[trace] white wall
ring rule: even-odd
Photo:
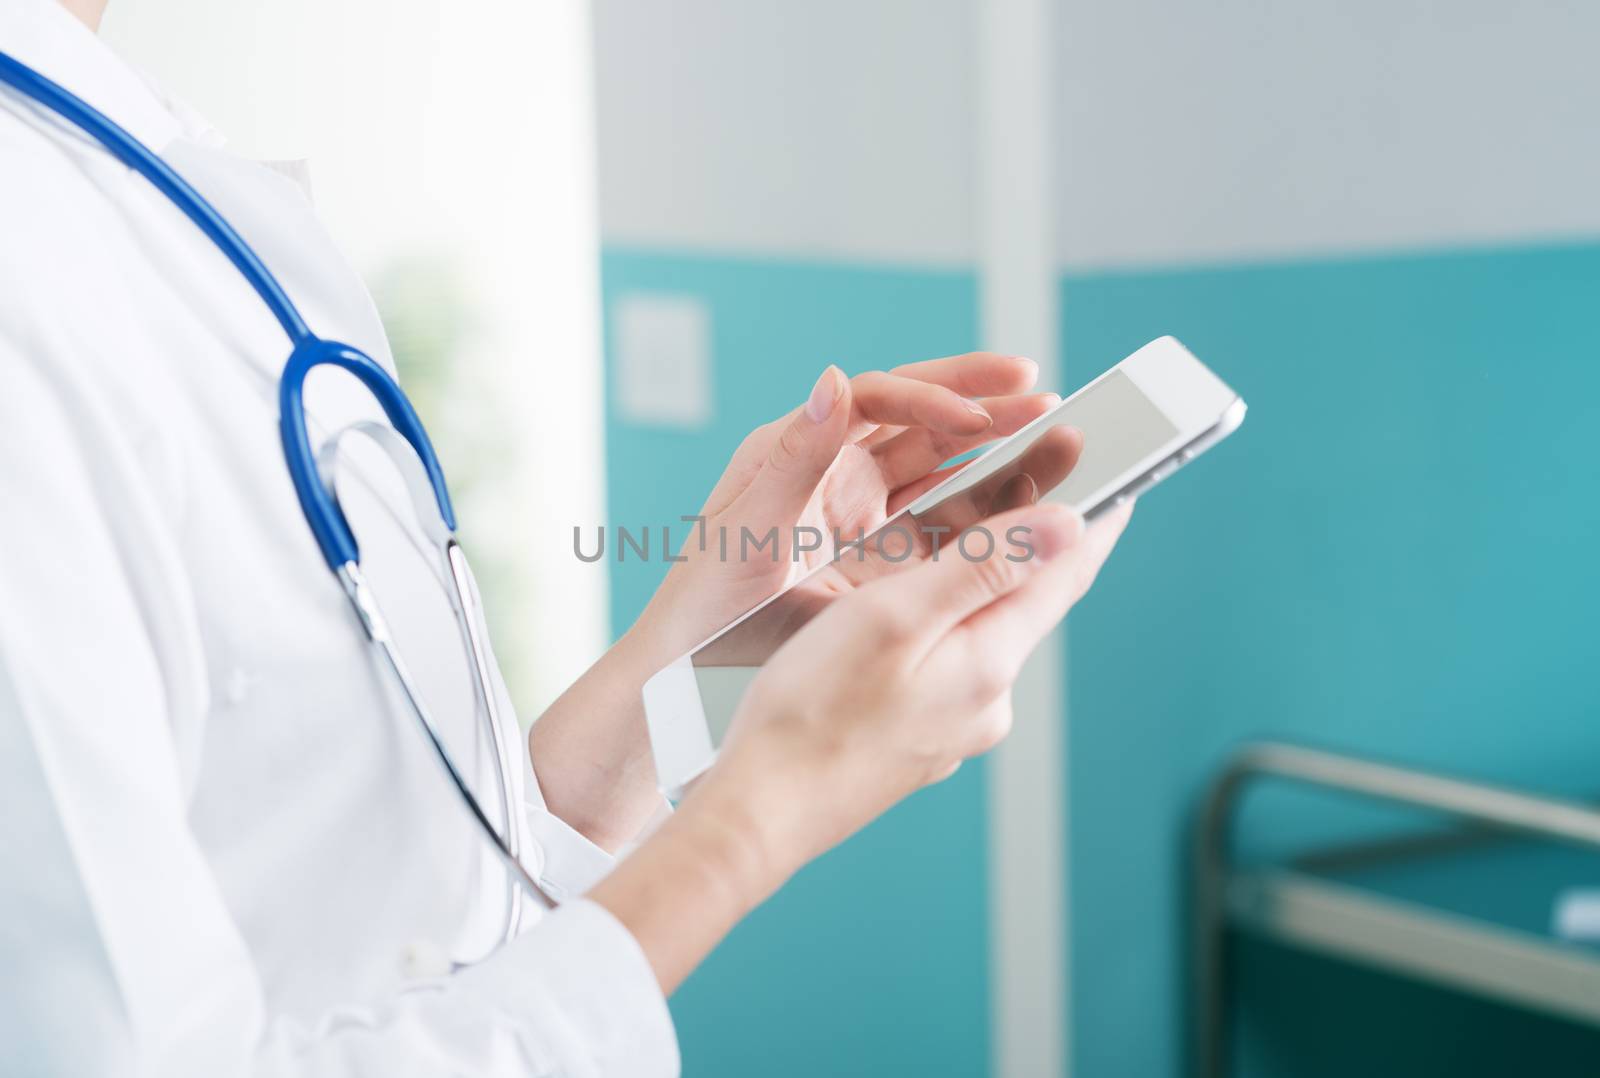
[[[975,0],[815,0],[803,4],[776,0],[597,0],[596,21],[601,213],[605,242],[622,245],[924,264],[970,264],[975,252]]]
[[[1600,234],[1600,139],[1594,135],[1600,108],[1600,5],[1546,0],[1346,0],[1321,2],[1122,0],[1112,3],[1070,1],[1060,5],[1058,98],[1059,252],[1064,265],[1079,268],[1433,247]]]

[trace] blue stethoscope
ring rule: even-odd
[[[5,53],[0,51],[0,81],[84,131],[120,161],[147,179],[215,244],[262,299],[288,336],[293,348],[279,382],[280,435],[286,463],[300,506],[325,561],[339,582],[367,638],[377,648],[449,780],[510,873],[501,943],[520,932],[527,897],[547,906],[553,904],[521,860],[526,838],[511,776],[513,758],[494,689],[493,666],[475,580],[454,535],[456,522],[446,483],[428,435],[404,391],[384,368],[356,347],[316,336],[272,273],[230,224],[186,181],[149,148],[109,118],[67,90]],[[303,398],[305,379],[316,366],[334,366],[355,376],[379,403],[391,425],[360,423],[352,426],[383,448],[407,482],[418,521],[439,556],[473,676],[477,714],[488,727],[494,751],[504,830],[493,824],[443,742],[362,571],[359,546],[339,503],[332,479],[339,442],[331,441],[319,456],[311,446]]]

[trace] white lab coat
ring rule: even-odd
[[[147,183],[56,119],[0,88],[0,1072],[23,1074],[659,1075],[677,1072],[677,1048],[665,1004],[636,941],[601,907],[574,898],[486,961],[446,977],[415,957],[481,954],[499,926],[502,879],[405,713],[397,708],[300,514],[279,450],[275,393],[287,338],[219,252]],[[0,46],[106,112],[188,176],[256,248],[317,330],[391,362],[379,323],[360,281],[332,247],[303,192],[285,176],[231,156],[51,0],[2,0]],[[467,674],[442,594],[415,568],[383,597],[431,696],[446,699]],[[545,811],[530,770],[519,776],[544,884],[577,895],[608,869],[610,858]],[[367,490],[358,479],[348,495],[366,556],[404,567],[405,533],[382,510],[390,493],[380,475]],[[337,373],[312,388],[311,411],[324,432],[375,410]],[[450,716],[485,793],[488,757]]]

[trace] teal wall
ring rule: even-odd
[[[688,1075],[698,1076],[972,1075],[984,1073],[988,1059],[984,767],[974,766],[912,800],[810,867],[738,929],[672,1000]],[[799,405],[828,362],[854,371],[971,349],[975,338],[975,284],[970,274],[705,258],[610,249],[603,256],[603,290],[608,317],[617,296],[632,291],[690,293],[708,305],[711,318],[715,405],[711,425],[693,432],[642,428],[608,413],[607,470],[611,523],[638,527],[696,512],[733,450],[748,430]],[[613,567],[613,622],[620,630],[637,616],[661,576],[662,566],[632,561]]]
[[[1175,333],[1246,396],[1252,410],[1239,435],[1142,504],[1119,551],[1069,625],[1072,1047],[1078,1076],[1179,1074],[1182,850],[1190,806],[1231,745],[1256,734],[1285,737],[1558,792],[1600,792],[1600,446],[1599,247],[1586,246],[1068,277],[1061,285],[1065,356],[1074,377],[1090,374],[1160,333]],[[1594,1073],[1600,1037],[1326,963],[1250,946],[1243,951],[1242,1002],[1253,1074],[1503,1074],[1536,1061],[1539,1074]],[[1333,807],[1282,804],[1246,814],[1246,852],[1293,846],[1337,825]]]

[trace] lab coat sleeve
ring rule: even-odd
[[[271,1029],[252,1073],[266,1078],[361,1074],[441,1074],[567,1076],[648,1076],[677,1074],[677,1047],[669,1015],[650,968],[632,936],[605,909],[584,899],[566,904],[490,958],[466,971],[406,991],[388,1006],[335,1012],[314,1029],[285,1023]]]
[[[0,305],[0,695],[0,976],[0,1038],[8,1063],[29,1074],[643,1076],[677,1074],[677,1048],[665,1002],[638,944],[604,909],[582,900],[569,903],[484,962],[465,971],[297,1024],[266,1013],[260,976],[187,817],[186,766],[174,734],[205,701],[199,633],[185,626],[188,584],[165,522],[168,508],[101,391],[73,367],[70,348],[39,327],[7,319]]]

